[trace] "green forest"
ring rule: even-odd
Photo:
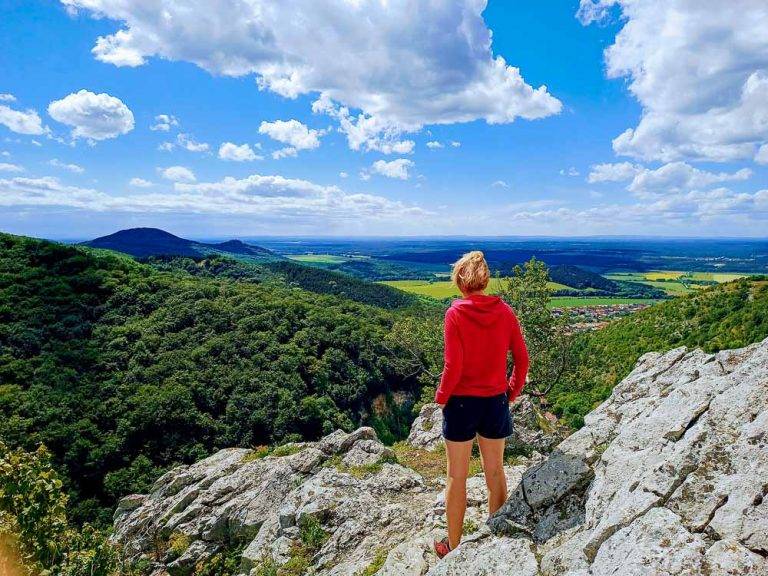
[[[570,368],[549,394],[555,412],[573,427],[580,427],[586,414],[609,396],[614,386],[629,373],[641,354],[652,351],[666,351],[679,346],[699,347],[708,352],[745,346],[768,337],[768,280],[764,277],[752,277],[703,289],[698,292],[661,303],[611,323],[601,330],[581,334],[575,337],[571,346],[569,362]]]
[[[338,428],[352,429],[367,418],[374,398],[394,390],[409,390],[416,384],[391,362],[392,350],[380,346],[395,317],[389,311],[339,297],[308,292],[236,264],[221,261],[163,260],[160,269],[117,254],[6,235],[0,237],[0,438],[11,446],[33,450],[43,443],[51,452],[70,496],[70,517],[107,524],[117,498],[128,493],[145,491],[164,468],[182,462],[193,462],[224,446],[249,446],[322,436]],[[376,425],[386,427],[386,419],[377,418]]]

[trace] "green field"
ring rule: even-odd
[[[747,274],[700,272],[662,271],[615,273],[603,275],[608,279],[616,281],[627,281],[640,283],[664,290],[668,294],[672,296],[679,296],[692,293],[704,287],[700,282],[715,282],[720,283],[732,281],[747,276]]]
[[[431,282],[424,280],[397,280],[393,281],[385,281],[381,283],[412,293],[439,299],[461,296],[458,288],[449,280],[443,280]],[[498,291],[500,283],[506,279],[493,278],[490,283],[489,292],[493,293]],[[549,289],[553,291],[563,289],[567,289],[570,287],[554,282],[548,282]]]
[[[299,255],[287,255],[288,258],[299,262],[310,263],[318,263],[333,264],[346,262],[351,259],[342,256],[327,254],[301,254]]]

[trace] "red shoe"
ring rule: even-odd
[[[448,553],[452,551],[449,543],[449,539],[447,537],[439,541],[435,541],[433,545],[434,546],[434,550],[439,559],[444,558]]]

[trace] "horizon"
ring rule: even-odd
[[[390,240],[394,241],[403,240],[480,240],[495,241],[556,240],[560,241],[577,240],[626,240],[649,241],[679,240],[686,241],[727,241],[768,242],[768,236],[654,236],[632,235],[595,235],[573,236],[539,235],[511,235],[507,236],[499,235],[488,236],[478,235],[404,235],[400,236],[354,235],[254,235],[228,236],[182,235],[163,228],[146,226],[120,229],[97,237],[73,236],[46,237],[40,236],[29,236],[35,238],[64,243],[83,242],[130,230],[145,229],[160,230],[181,238],[196,241],[204,242],[234,240],[255,241],[260,239],[271,240],[351,240],[362,241],[369,240],[374,241]]]
[[[746,0],[738,13],[723,4],[614,0],[550,0],[511,7],[500,0],[427,3],[414,13],[408,3],[367,0],[348,5],[325,1],[275,5],[223,3],[215,10],[198,0],[176,3],[163,0],[145,10],[113,0],[64,0],[38,5],[14,4],[2,10],[0,46],[8,62],[0,93],[0,231],[50,239],[94,238],[137,226],[171,229],[181,237],[258,238],[609,238],[762,239],[768,229],[768,125],[761,120],[768,112],[768,7],[760,0]],[[218,36],[199,32],[216,28]],[[291,7],[305,18],[292,18]]]

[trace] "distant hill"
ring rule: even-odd
[[[251,260],[269,261],[283,259],[279,255],[265,248],[248,244],[238,240],[231,240],[221,243],[202,243],[182,238],[160,229],[154,228],[133,228],[119,231],[115,233],[82,243],[82,245],[94,248],[114,250],[128,254],[138,258],[144,258],[163,255],[197,257],[213,254],[232,255],[236,257],[245,257]]]
[[[578,335],[571,350],[573,368],[554,388],[549,396],[556,413],[562,416],[572,425],[577,427],[583,425],[583,417],[609,395],[615,385],[628,374],[641,355],[651,351],[665,351],[679,346],[700,347],[709,352],[742,347],[768,338],[768,278],[755,276],[703,289],[693,294],[672,299],[610,323],[603,329]]]
[[[584,289],[591,288],[608,292],[619,292],[619,284],[600,275],[580,267],[569,265],[558,265],[549,268],[550,279],[555,282],[577,289]]]

